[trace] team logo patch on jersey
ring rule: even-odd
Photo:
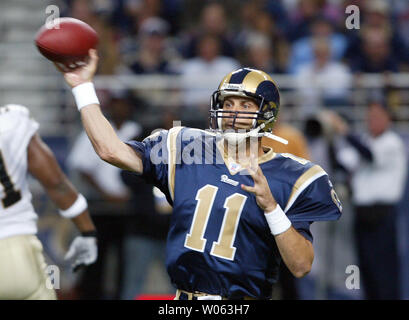
[[[337,206],[341,213],[343,208],[340,200],[334,189],[331,189],[331,196],[333,201]]]
[[[241,165],[233,162],[234,163],[230,163],[229,166],[229,170],[233,173],[237,173],[242,168]]]
[[[231,185],[236,186],[240,183],[234,180],[230,179],[229,179],[227,175],[222,175],[221,178],[221,182],[223,182]]]

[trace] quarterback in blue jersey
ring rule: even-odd
[[[173,207],[170,230],[168,234],[166,263],[169,276],[177,290],[176,299],[271,299],[272,285],[277,281],[279,264],[283,261],[295,277],[302,277],[310,271],[314,255],[310,225],[313,221],[336,220],[341,216],[341,205],[326,172],[319,166],[289,154],[277,154],[272,149],[261,147],[260,140],[263,135],[273,137],[270,132],[278,113],[280,98],[278,88],[269,75],[259,70],[244,68],[231,72],[221,82],[219,88],[213,93],[210,114],[211,123],[209,131],[180,127],[159,131],[140,142],[121,142],[102,114],[92,83],[97,64],[97,53],[92,49],[88,65],[64,75],[74,94],[84,127],[98,155],[104,160],[118,167],[138,173],[162,190]]]

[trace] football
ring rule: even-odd
[[[47,25],[42,26],[35,36],[35,43],[40,53],[48,59],[59,64],[61,67],[65,67],[72,70],[79,66],[84,65],[87,59],[89,49],[98,47],[98,36],[95,30],[90,26],[84,22],[74,18],[65,17],[55,20],[54,27],[51,28]]]

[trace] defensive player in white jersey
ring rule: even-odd
[[[61,215],[72,220],[81,233],[72,243],[66,256],[72,263],[74,270],[81,266],[93,263],[97,257],[97,251],[96,230],[88,212],[86,200],[73,186],[62,171],[52,152],[42,140],[37,132],[39,124],[30,117],[29,111],[26,107],[18,105],[7,105],[0,108],[0,300],[9,299],[17,300],[24,299],[56,299],[56,291],[47,287],[46,263],[42,251],[42,245],[36,236],[37,230],[37,215],[31,202],[32,197],[27,181],[27,173],[31,174],[42,184],[48,195],[58,208]]]

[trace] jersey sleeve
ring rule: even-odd
[[[7,141],[7,144],[11,145],[13,151],[16,156],[21,156],[23,152],[25,152],[29,143],[31,140],[32,136],[36,133],[39,128],[38,122],[34,120],[31,116],[28,108],[24,106],[11,104],[0,108],[1,121],[0,122],[0,133],[4,136]]]
[[[285,210],[287,216],[293,224],[294,222],[307,221],[305,222],[321,221],[336,220],[340,218],[342,210],[342,206],[338,197],[326,173],[310,183],[301,190],[295,199],[292,199],[292,203],[289,203]]]
[[[131,141],[125,142],[130,146],[139,154],[141,155],[143,166],[143,171],[142,176],[147,183],[150,183],[158,187],[165,195],[169,195],[168,177],[169,175],[169,154],[168,150],[169,146],[168,140],[169,136],[169,130],[161,130],[149,136],[142,141]]]

